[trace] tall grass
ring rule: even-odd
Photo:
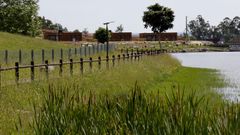
[[[172,94],[163,96],[159,94],[147,94],[137,85],[129,92],[123,95],[110,96],[107,94],[98,97],[92,92],[86,93],[77,87],[68,86],[66,87],[62,87],[49,85],[46,95],[40,108],[34,106],[34,116],[33,121],[31,124],[35,134],[143,134],[164,134],[169,135],[176,134],[180,134],[184,135],[189,134],[239,134],[240,130],[240,122],[239,118],[240,114],[240,105],[231,105],[224,103],[220,106],[216,106],[214,107],[208,106],[208,99],[204,97],[198,97],[195,92],[188,94],[184,94],[184,90],[178,88],[172,89]],[[73,88],[75,92],[73,93]]]
[[[70,76],[68,70],[69,66],[64,67],[64,73],[62,78],[59,78],[59,70],[57,69],[53,71],[49,74],[49,80],[44,80],[45,74],[43,73],[38,75],[43,77],[43,81],[37,81],[30,83],[19,84],[18,86],[14,85],[7,85],[2,87],[0,91],[0,134],[12,134],[16,133],[14,129],[15,128],[15,124],[18,120],[18,116],[22,119],[21,124],[22,128],[19,128],[26,134],[32,134],[32,130],[28,126],[29,121],[31,121],[34,115],[31,102],[35,102],[36,108],[38,112],[44,98],[49,94],[47,92],[49,85],[55,89],[69,90],[69,95],[73,95],[75,91],[79,91],[78,94],[83,95],[85,104],[87,103],[90,91],[92,96],[99,100],[99,97],[104,98],[103,94],[107,93],[109,98],[126,97],[134,83],[137,81],[139,85],[147,95],[149,93],[157,94],[162,95],[165,93],[171,94],[172,85],[181,84],[180,89],[189,88],[185,90],[185,94],[191,93],[192,90],[196,90],[196,96],[208,95],[212,99],[221,99],[214,96],[218,94],[213,92],[211,88],[218,87],[218,82],[217,75],[215,76],[216,72],[212,70],[183,68],[177,60],[165,54],[164,55],[149,57],[144,57],[139,61],[128,61],[117,63],[114,68],[110,63],[110,69],[105,69],[106,63],[102,63],[102,68],[99,70],[97,65],[93,65],[91,73],[88,68],[89,65],[85,65],[84,74],[81,76],[79,68],[74,66],[74,71],[73,76]],[[28,77],[28,71],[20,73],[25,73]],[[197,74],[205,74],[200,76]],[[197,87],[190,87],[195,86]]]

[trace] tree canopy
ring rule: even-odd
[[[115,32],[121,33],[122,31],[123,33],[124,28],[122,24],[118,26]]]
[[[99,27],[96,31],[94,35],[94,36],[97,40],[99,43],[104,43],[108,40],[109,36],[108,37],[107,32],[105,28]]]
[[[173,22],[175,17],[174,14],[174,10],[173,12],[170,8],[162,6],[157,3],[153,5],[152,5],[147,8],[148,10],[144,12],[144,15],[142,19],[144,23],[144,27],[147,28],[149,27],[155,33],[160,33],[165,31],[173,27],[172,21]]]
[[[190,29],[192,36],[193,36],[197,39],[201,40],[205,40],[209,38],[210,25],[208,21],[204,21],[206,20],[200,15],[198,15],[196,19],[197,20],[192,20],[190,21],[188,26]]]
[[[228,18],[230,17],[225,17],[222,22],[221,22],[216,26],[211,26],[208,21],[205,21],[203,17],[200,15],[198,15],[196,19],[197,20],[191,20],[188,25],[190,30],[191,34],[192,37],[198,40],[210,40],[216,43],[221,40],[228,42],[232,39],[237,36],[240,36],[240,17],[237,16],[232,19]]]
[[[54,30],[58,30],[66,32],[69,30],[67,28],[62,26],[62,25],[58,23],[54,23],[50,20],[45,18],[46,17],[39,17],[39,18],[41,21],[41,28],[43,29]]]
[[[8,32],[13,33],[19,33],[25,35],[35,36],[39,34],[40,30],[40,23],[38,15],[37,17],[39,6],[38,8],[37,2],[38,4],[38,0],[1,0],[0,3],[0,27],[0,31]]]

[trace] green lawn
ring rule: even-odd
[[[15,50],[24,49],[28,50],[35,49],[33,50],[42,49],[49,49],[64,48],[68,48],[72,47],[72,45],[60,43],[52,41],[44,40],[39,38],[35,38],[19,35],[2,32],[0,32],[0,50],[7,50],[5,49],[11,50]]]
[[[85,57],[85,58],[89,57],[93,55],[102,55],[104,54],[99,52],[105,52],[103,45],[99,46],[87,46],[83,47],[82,48],[80,44],[75,45],[73,44],[67,44],[62,42],[58,42],[45,40],[39,38],[35,38],[19,35],[0,32],[0,64],[4,67],[9,66],[7,67],[14,66],[15,62],[19,62],[19,52],[21,49],[21,58],[22,56],[21,63],[23,65],[29,65],[31,60],[31,55],[33,49],[34,53],[34,60],[35,64],[41,64],[42,62],[42,50],[44,50],[44,60],[49,60],[49,62],[53,62],[58,63],[61,57],[61,48],[62,50],[63,60],[68,62],[70,58],[74,59],[79,61],[80,57]],[[6,56],[6,50],[8,50],[7,53],[7,59]],[[54,54],[54,58],[53,59],[52,54]],[[110,46],[110,51],[111,49],[111,44]]]

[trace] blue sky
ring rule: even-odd
[[[215,25],[222,21],[224,17],[228,17],[232,18],[235,16],[240,16],[240,0],[40,0],[39,2],[40,8],[39,15],[44,16],[54,22],[58,22],[65,26],[70,30],[78,29],[81,31],[86,27],[90,32],[94,32],[98,27],[103,27],[103,22],[108,21],[116,21],[109,26],[111,30],[115,31],[117,26],[121,24],[123,25],[125,31],[136,33],[143,32],[150,32],[150,29],[144,29],[142,19],[143,13],[149,5],[157,3],[168,7],[174,9],[175,15],[174,28],[168,31],[183,32],[185,28],[185,17],[188,16],[189,20],[195,19],[197,15],[201,14],[202,16],[212,24]]]

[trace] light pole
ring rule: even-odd
[[[109,35],[108,37],[109,33],[108,28],[108,24],[113,23],[115,22],[111,21],[112,22],[106,22],[102,24],[106,25],[107,39],[107,51],[106,49],[107,53],[106,57],[109,58]]]

